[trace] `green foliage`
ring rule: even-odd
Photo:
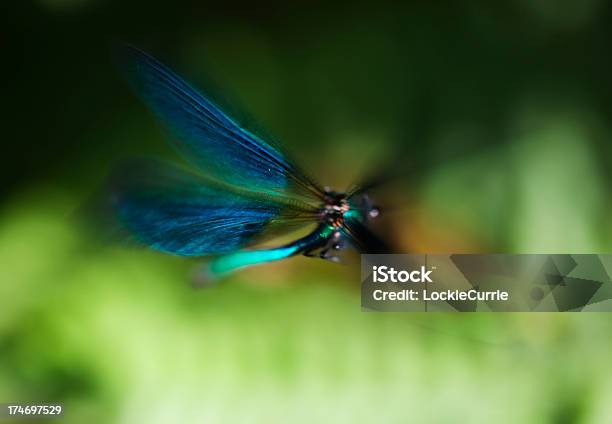
[[[524,252],[603,252],[611,250],[610,189],[612,147],[610,6],[601,0],[563,2],[522,0],[500,4],[481,0],[443,5],[436,2],[357,4],[296,4],[226,6],[187,0],[170,3],[79,0],[48,0],[6,3],[3,45],[11,77],[3,90],[2,200],[0,215],[0,402],[65,402],[65,423],[270,422],[471,422],[520,423],[609,422],[612,391],[610,360],[612,321],[607,314],[496,314],[462,315],[378,314],[360,312],[358,278],[353,269],[300,257],[239,272],[218,286],[196,290],[189,284],[194,262],[145,251],[99,247],[67,218],[119,158],[139,153],[174,157],[158,125],[119,80],[107,56],[107,39],[116,35],[145,48],[197,83],[202,73],[210,73],[247,105],[249,109],[320,182],[339,189],[392,157],[404,165],[424,163],[415,176],[393,191],[389,210],[380,209],[398,243],[406,250]]]
[[[471,421],[520,422],[596,421],[605,415],[612,389],[607,379],[610,324],[606,314],[516,314],[470,315],[378,314],[360,312],[357,281],[340,268],[305,268],[302,258],[245,271],[215,287],[197,290],[188,285],[189,262],[150,252],[119,249],[90,249],[87,241],[64,222],[69,205],[52,201],[62,196],[41,193],[19,201],[1,217],[0,252],[3,257],[0,334],[0,398],[10,400],[52,400],[66,403],[65,422],[200,422],[255,421],[302,422],[325,421],[356,422],[422,420],[441,422]],[[290,273],[286,285],[276,286],[278,273]],[[48,203],[44,213],[34,207],[42,198]]]

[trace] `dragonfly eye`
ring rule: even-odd
[[[373,206],[369,211],[368,214],[369,218],[373,219],[378,217],[380,214],[380,209],[377,207]]]

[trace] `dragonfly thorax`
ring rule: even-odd
[[[331,226],[335,228],[341,227],[344,221],[344,215],[350,210],[350,205],[345,194],[328,191],[325,197],[325,203],[321,211],[321,218]]]

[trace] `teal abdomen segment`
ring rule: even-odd
[[[220,257],[210,263],[210,271],[214,274],[218,275],[227,273],[246,266],[269,262],[284,259],[293,255],[298,251],[298,246],[289,246],[266,250],[242,251]]]
[[[260,250],[242,251],[225,255],[213,260],[209,265],[209,272],[216,276],[228,273],[240,268],[252,265],[280,260],[287,258],[294,255],[314,250],[325,245],[328,241],[334,230],[327,225],[321,225],[311,233],[304,237],[286,245],[277,248]]]

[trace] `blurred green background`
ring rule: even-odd
[[[241,271],[214,289],[196,290],[189,285],[189,274],[198,263],[147,251],[98,247],[68,219],[118,159],[137,153],[175,157],[159,125],[119,79],[109,60],[108,41],[118,38],[139,45],[195,81],[212,74],[323,183],[340,188],[394,157],[419,171],[393,188],[383,228],[405,252],[609,252],[612,248],[611,200],[612,154],[612,5],[602,0],[485,2],[337,3],[302,1],[274,4],[242,2],[42,0],[2,3],[1,12],[3,150],[0,220],[0,402],[65,402],[67,423],[268,422],[455,422],[612,423],[612,385],[610,361],[612,318],[607,314],[362,314],[356,268],[300,258]]]

